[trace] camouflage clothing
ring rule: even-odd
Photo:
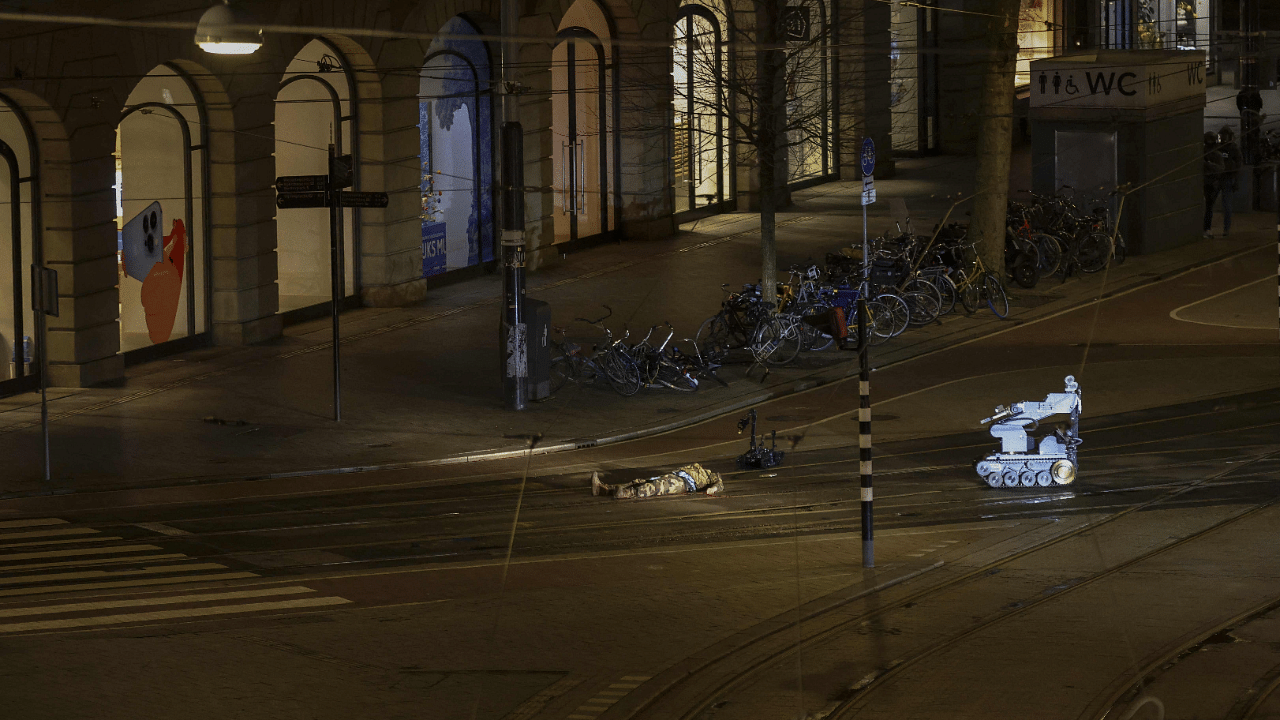
[[[712,495],[723,491],[723,482],[718,474],[707,470],[695,463],[683,466],[657,477],[636,480],[625,484],[610,486],[600,482],[597,476],[593,476],[593,494],[604,492],[610,494],[616,499],[641,498],[662,495],[671,495],[701,492]]]

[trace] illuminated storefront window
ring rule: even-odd
[[[1019,18],[1018,41],[1019,49],[1016,70],[1016,86],[1027,86],[1030,81],[1030,72],[1029,63],[1033,60],[1057,54],[1054,44],[1054,0],[1022,0]]]
[[[490,64],[487,46],[478,37],[479,31],[465,19],[456,16],[445,24],[431,45],[421,71],[419,113],[422,210],[423,278],[493,260],[494,254],[492,186],[492,137]]]

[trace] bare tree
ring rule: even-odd
[[[1013,102],[1018,44],[1017,34],[1020,5],[1019,0],[982,0],[977,7],[987,25],[981,101],[978,120],[977,166],[975,178],[976,193],[969,236],[977,242],[977,250],[990,271],[1002,276],[1004,269],[1004,251],[1013,120]]]
[[[788,0],[752,0],[749,12],[740,10],[715,33],[697,31],[697,23],[689,23],[694,32],[676,32],[676,104],[690,109],[701,126],[691,142],[678,142],[677,161],[699,162],[699,158],[727,146],[736,151],[740,164],[754,165],[760,219],[762,291],[766,302],[776,302],[777,257],[776,240],[776,212],[790,201],[786,192],[789,183],[804,175],[815,154],[823,154],[822,144],[837,136],[830,97],[832,51],[828,47],[834,28],[817,2]]]

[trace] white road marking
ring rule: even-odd
[[[184,530],[160,523],[133,523],[137,527],[160,533],[165,535],[174,536],[190,535],[191,533]]]
[[[148,586],[155,585],[255,578],[260,576],[249,572],[233,572],[213,574],[190,575],[162,578],[153,578],[125,581],[90,583],[67,585],[43,586],[12,589],[0,589],[0,597],[67,592],[73,591]]]
[[[151,622],[183,618],[233,614],[346,604],[352,601],[336,596],[305,598],[286,601],[254,603],[123,614],[4,624],[0,624],[0,633],[8,633],[121,624],[140,622]]]
[[[204,602],[307,593],[314,593],[313,589],[302,586],[288,586],[279,588],[170,596],[155,598],[73,603],[54,605],[35,606],[10,609],[0,609],[0,617],[14,617],[45,614],[55,614],[130,607],[139,607],[155,605]]]
[[[0,550],[12,548],[42,546],[67,544],[82,543],[113,542],[122,540],[122,538],[114,536],[100,536],[73,538],[69,539],[37,541],[4,544],[0,545]]]
[[[44,563],[13,565],[15,566],[0,567],[0,572],[15,571],[61,567],[129,563],[136,563],[146,561],[185,559],[190,557],[180,553],[168,553],[137,556],[129,556],[105,558],[94,558]]]
[[[93,547],[65,550],[18,553],[8,554],[0,554],[0,562],[41,558],[66,557],[132,552],[147,550],[159,550],[163,548],[152,545],[122,545],[118,546]]]
[[[0,543],[12,539],[59,536],[91,534],[98,534],[100,531],[89,528],[63,528],[65,529],[12,533],[4,533],[0,534]]]
[[[42,519],[15,520],[11,521],[0,521],[0,528],[10,528],[31,527],[67,524],[66,520],[54,518],[46,518]]]
[[[153,567],[136,570],[115,571],[99,570],[80,572],[15,576],[0,578],[0,585],[8,585],[67,580],[94,578],[100,577],[105,578],[133,575],[138,575],[205,570],[226,570],[225,566],[214,563],[193,563],[195,564]],[[55,590],[60,589],[55,586],[45,590]]]
[[[1205,325],[1223,327],[1234,329],[1265,330],[1274,329],[1270,326],[1253,326],[1237,325],[1226,323],[1195,320],[1179,317],[1180,313],[1184,310],[1259,283],[1273,281],[1274,277],[1268,276],[1232,288],[1182,306],[1169,312],[1169,317],[1177,321]]]

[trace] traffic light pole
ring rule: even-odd
[[[869,271],[871,262],[867,230],[867,209],[864,201],[863,208],[864,233],[863,246],[863,281],[857,305],[859,354],[859,462],[861,509],[861,526],[863,567],[874,568],[872,445],[869,385],[869,341],[867,325],[867,296],[869,292]]]

